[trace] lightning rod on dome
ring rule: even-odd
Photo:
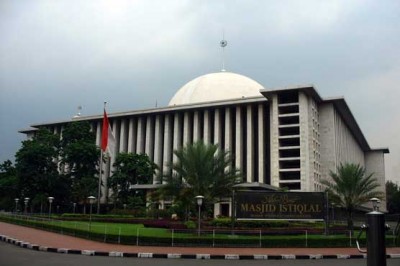
[[[227,45],[227,42],[224,37],[224,30],[223,33],[223,37],[221,41],[220,40],[220,45],[222,49],[222,67],[221,71],[224,72],[226,71],[225,66],[224,50],[224,49]]]

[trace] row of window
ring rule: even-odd
[[[300,157],[300,125],[299,102],[299,96],[297,91],[288,91],[278,95],[278,112],[279,134],[279,147],[283,149],[279,149],[279,187],[291,190],[301,190],[301,174],[300,170],[301,166]]]

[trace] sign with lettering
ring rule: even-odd
[[[239,221],[240,219],[255,220],[270,219],[277,220],[324,220],[325,214],[325,193],[321,192],[261,192],[239,191],[235,195],[236,207],[236,217]]]

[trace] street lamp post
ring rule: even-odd
[[[15,200],[15,213],[19,212],[18,211],[18,205],[19,199],[17,198],[13,199]]]
[[[31,198],[27,197],[25,199],[24,197],[25,210],[24,211],[26,215],[27,213],[28,208],[26,207],[28,207],[28,203],[30,199]]]
[[[201,207],[203,203],[204,196],[199,195],[195,197],[197,201],[198,209],[198,236],[200,236],[201,224]]]
[[[385,230],[389,228],[385,223],[385,215],[381,212],[379,212],[379,207],[380,199],[376,198],[369,199],[371,200],[373,207],[373,211],[366,214],[367,220],[367,255],[367,265],[373,265],[386,266],[386,255],[385,234]]]
[[[93,196],[89,196],[88,199],[89,199],[90,207],[90,212],[89,227],[89,233],[91,229],[92,213],[92,206],[96,198]]]
[[[232,234],[234,234],[235,220],[235,190],[233,187],[232,191],[231,204],[231,226]]]
[[[52,203],[54,199],[54,197],[48,197],[49,205],[49,219],[51,219],[51,213],[52,207]]]
[[[370,200],[372,203],[373,207],[373,211],[379,211],[379,207],[380,201],[378,198],[371,198]]]

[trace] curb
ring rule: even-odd
[[[308,260],[331,259],[363,259],[367,258],[367,254],[353,255],[344,254],[330,255],[313,254],[305,255],[284,254],[278,255],[270,255],[258,254],[248,255],[228,254],[222,255],[200,254],[188,254],[168,253],[164,254],[158,253],[132,253],[113,251],[109,252],[90,250],[84,250],[61,248],[57,248],[41,246],[9,237],[4,235],[0,235],[0,240],[7,243],[26,248],[38,251],[42,251],[55,253],[72,254],[76,254],[90,256],[126,257],[139,258],[153,258],[176,259],[193,259],[206,260],[210,259],[237,260]],[[387,254],[386,257],[393,259],[400,259],[400,254]]]

